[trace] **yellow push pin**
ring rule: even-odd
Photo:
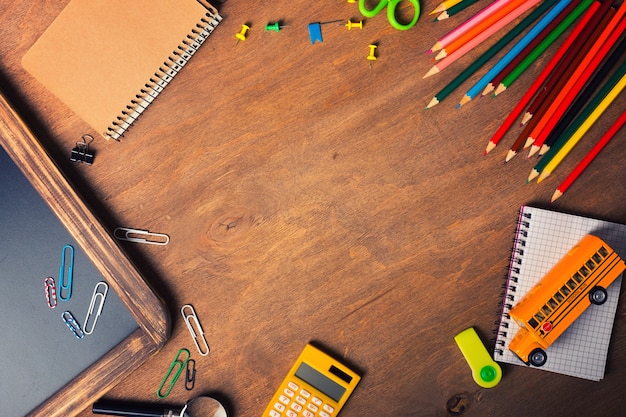
[[[243,23],[241,31],[234,36],[237,38],[237,43],[238,45],[239,41],[245,41],[247,37],[247,33],[250,28],[248,25],[244,24]]]
[[[347,0],[348,3],[356,3],[356,0]]]
[[[350,30],[353,28],[357,28],[362,29],[363,27],[363,22],[361,21],[357,22],[353,22],[350,20],[349,19],[345,26]]]
[[[456,335],[454,339],[471,369],[473,378],[478,385],[485,388],[491,388],[497,385],[501,381],[502,373],[500,366],[496,362],[492,360],[487,350],[474,329],[471,327]]]
[[[370,68],[372,68],[373,62],[374,61],[377,59],[375,55],[375,51],[377,47],[376,45],[372,44],[370,44],[369,47],[369,54],[366,59],[370,61]]]

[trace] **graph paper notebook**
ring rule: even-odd
[[[220,22],[222,18],[210,4],[201,0],[71,0],[65,8],[25,55],[22,61],[24,68],[105,138],[119,139],[135,120],[182,68]]]
[[[508,315],[508,311],[586,234],[593,234],[603,239],[622,257],[626,256],[626,225],[541,209],[527,206],[523,206],[520,211],[519,218],[504,295],[503,307],[497,333],[494,359],[500,362],[526,366],[507,346],[520,328]],[[622,278],[621,276],[607,288],[608,298],[605,304],[591,306],[546,350],[547,362],[540,369],[596,381],[601,380],[604,376],[606,361],[613,324],[617,307]]]

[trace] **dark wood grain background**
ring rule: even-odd
[[[68,2],[61,0],[32,3],[14,0],[0,4],[0,78],[12,100],[58,164],[110,228],[125,226],[169,234],[171,242],[165,247],[131,244],[124,246],[166,301],[174,319],[172,337],[162,351],[109,392],[108,397],[156,402],[156,391],[176,352],[186,346],[194,354],[198,370],[195,391],[187,393],[179,381],[167,401],[180,404],[197,393],[214,392],[226,397],[231,416],[259,416],[306,342],[317,341],[364,374],[342,416],[448,416],[447,403],[456,396],[466,397],[466,416],[524,416],[619,415],[626,404],[622,389],[626,373],[626,319],[623,304],[618,309],[604,381],[596,383],[518,366],[503,365],[504,378],[495,389],[479,389],[452,337],[473,325],[490,350],[519,207],[525,203],[626,223],[623,131],[617,136],[590,168],[556,204],[548,203],[554,190],[624,108],[623,94],[551,177],[541,184],[524,184],[534,162],[521,154],[505,165],[505,153],[519,131],[516,127],[490,155],[482,156],[488,141],[559,44],[553,45],[520,80],[499,97],[478,99],[457,110],[456,104],[485,68],[439,105],[425,112],[424,108],[435,94],[490,45],[481,46],[436,76],[421,79],[433,64],[426,52],[439,38],[490,2],[481,1],[458,16],[436,24],[427,14],[439,1],[422,1],[422,18],[412,30],[401,32],[390,27],[384,13],[366,21],[362,31],[331,24],[322,26],[324,42],[310,45],[307,23],[360,18],[357,5],[341,1],[228,1],[219,6],[224,20],[190,62],[119,143],[98,138],[91,146],[97,155],[93,167],[69,162],[70,149],[91,129],[22,69],[20,59]],[[186,303],[194,304],[212,350],[207,357],[199,357],[178,310]],[[378,60],[370,67],[366,57],[369,44],[377,44]],[[247,41],[237,43],[235,36],[245,22],[251,26]],[[278,33],[264,31],[265,24],[277,20],[288,26]]]

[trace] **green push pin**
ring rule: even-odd
[[[485,347],[474,329],[470,327],[455,336],[455,340],[472,371],[472,377],[478,385],[484,388],[490,388],[494,387],[500,382],[502,375],[500,366],[494,361],[491,358]]]
[[[267,23],[265,27],[265,30],[268,31],[273,31],[278,32],[283,28],[288,26],[283,26],[278,22],[274,22],[276,23]]]

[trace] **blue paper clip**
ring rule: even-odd
[[[75,336],[79,340],[84,338],[85,334],[78,323],[73,316],[71,312],[65,311],[62,315],[62,319]]]
[[[74,250],[73,246],[69,245],[64,245],[62,253],[62,260],[60,268],[59,281],[58,298],[63,301],[67,301],[70,299],[72,292],[73,270],[74,262]],[[68,249],[70,254],[69,263],[66,276],[66,260]],[[66,296],[64,296],[64,289],[66,292]]]
[[[167,397],[173,388],[176,382],[183,371],[185,369],[190,357],[190,352],[185,348],[179,350],[174,360],[171,364],[169,369],[157,391],[157,396],[162,399]],[[164,393],[163,391],[164,386],[169,380],[169,385]],[[181,356],[184,356],[184,359],[181,359]],[[175,368],[179,368],[176,371]]]

